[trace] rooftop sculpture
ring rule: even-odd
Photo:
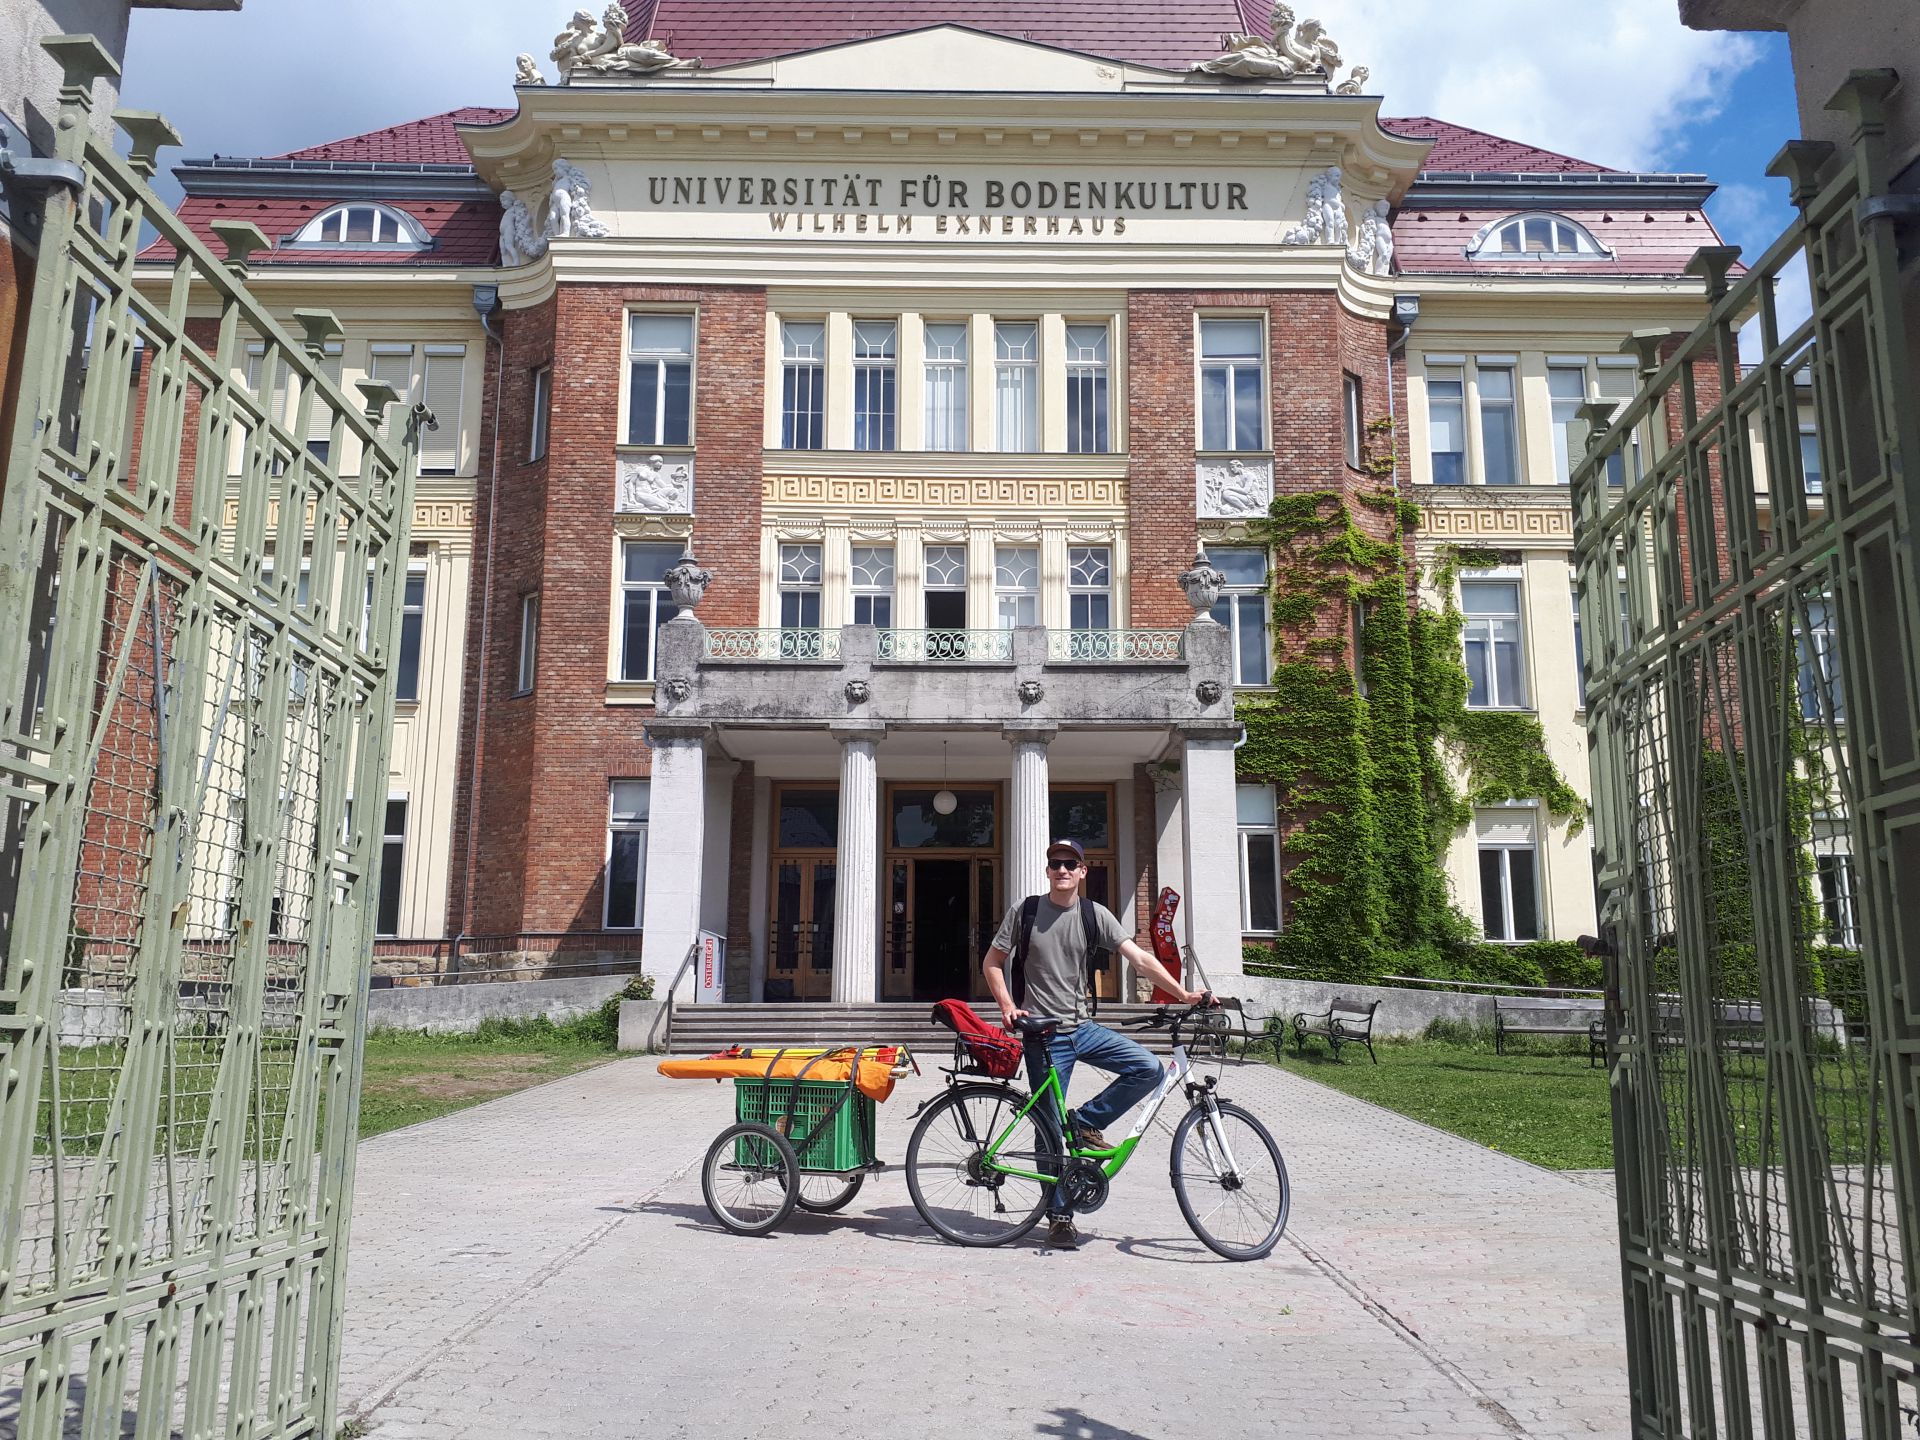
[[[1214,59],[1193,63],[1191,71],[1225,78],[1270,81],[1322,75],[1329,85],[1343,63],[1338,45],[1325,33],[1324,23],[1316,19],[1297,21],[1292,7],[1278,2],[1270,11],[1271,37],[1252,35],[1230,35],[1227,51]]]
[[[650,38],[627,44],[624,37],[631,20],[625,10],[617,1],[605,9],[597,27],[590,10],[576,10],[566,30],[555,37],[551,57],[560,71],[561,84],[570,83],[576,70],[600,74],[649,74],[670,70],[690,70],[700,67],[699,59],[682,60],[671,55],[666,43]]]

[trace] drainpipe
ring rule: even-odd
[[[1390,322],[1398,327],[1398,333],[1390,342],[1386,355],[1386,375],[1389,416],[1397,436],[1397,407],[1395,396],[1393,359],[1396,353],[1404,352],[1420,314],[1420,299],[1415,294],[1395,294]],[[1397,498],[1400,492],[1398,463],[1392,475],[1393,490]]]

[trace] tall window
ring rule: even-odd
[[[1433,484],[1458,485],[1466,481],[1464,380],[1461,367],[1454,365],[1430,365],[1425,373],[1429,416],[1429,449]]]
[[[305,444],[308,451],[324,464],[330,459],[333,409],[323,398],[323,392],[316,392],[310,408]],[[341,342],[333,341],[326,344],[319,362],[322,373],[338,387],[342,379],[343,347]]]
[[[1523,708],[1528,704],[1522,648],[1523,626],[1520,604],[1521,587],[1517,580],[1462,580],[1461,585],[1461,606],[1465,619],[1463,634],[1464,656],[1469,679],[1468,705],[1473,708]]]
[[[1256,451],[1263,448],[1265,430],[1262,416],[1264,391],[1261,324],[1256,320],[1204,319],[1200,320],[1200,367],[1201,449],[1207,451]]]
[[[1572,626],[1576,673],[1576,681],[1579,708],[1584,709],[1586,705],[1586,684],[1579,586],[1576,577],[1571,586]]]
[[[780,549],[779,587],[780,624],[783,629],[819,629],[821,624],[822,580],[822,546],[815,544],[781,544]]]
[[[1279,851],[1275,787],[1268,785],[1242,785],[1236,787],[1242,924],[1243,933],[1276,933],[1280,927]]]
[[[818,450],[824,446],[825,361],[825,324],[820,322],[785,322],[782,326],[783,371],[782,388],[782,448],[792,450]]]
[[[623,544],[621,665],[619,674],[623,680],[646,681],[654,679],[658,631],[674,612],[665,584],[665,573],[679,562],[680,547],[670,543],[630,541]]]
[[[1480,409],[1480,427],[1485,484],[1509,486],[1519,484],[1518,431],[1513,370],[1511,366],[1482,364],[1476,367]]]
[[[544,458],[547,452],[550,419],[552,371],[550,366],[543,366],[532,371],[531,411],[527,459],[531,463]]]
[[[1569,483],[1572,470],[1583,456],[1587,426],[1578,413],[1587,402],[1586,369],[1584,365],[1554,364],[1549,366],[1548,379],[1556,467],[1555,478],[1561,484]]]
[[[1361,380],[1350,372],[1342,372],[1343,436],[1346,465],[1356,469],[1362,465],[1364,441],[1363,399]]]
[[[424,624],[426,576],[424,570],[409,569],[405,579],[396,678],[396,698],[406,703],[419,700],[419,680]]]
[[[1267,552],[1261,548],[1220,547],[1209,551],[1210,562],[1226,576],[1226,584],[1211,613],[1213,618],[1231,629],[1235,684],[1260,685],[1268,684],[1270,659],[1268,632]]]
[[[1596,371],[1595,388],[1599,400],[1614,402],[1613,414],[1617,417],[1634,395],[1637,383],[1637,372],[1632,363],[1610,363],[1610,357],[1601,357]],[[1628,479],[1631,466],[1631,479],[1637,482],[1642,474],[1640,430],[1636,427],[1624,447],[1609,454],[1606,463],[1608,484],[1622,486]]]
[[[521,596],[520,613],[520,631],[516,683],[516,694],[529,692],[534,688],[537,665],[537,646],[539,611],[539,596],[537,591]]]
[[[392,937],[398,935],[402,899],[408,811],[408,800],[403,797],[388,799],[385,805],[375,934]]]
[[[1109,331],[1106,325],[1067,325],[1066,330],[1067,368],[1067,448],[1069,453],[1107,453],[1111,447],[1109,413]]]
[[[967,627],[967,547],[960,545],[927,546],[923,560],[924,623],[928,629],[958,629]]]
[[[1824,480],[1821,455],[1817,431],[1813,425],[1807,424],[1799,427],[1798,443],[1805,494],[1809,496],[1821,496],[1824,492]]]
[[[894,553],[891,547],[853,546],[851,557],[851,583],[853,595],[853,624],[889,628],[892,624],[892,603],[895,580]]]
[[[1516,807],[1478,811],[1476,818],[1483,932],[1488,940],[1518,942],[1539,939],[1538,860],[1536,840],[1536,812],[1530,808]]]
[[[890,321],[856,321],[854,325],[854,449],[862,451],[890,451],[896,449],[897,385],[897,325]]]
[[[634,314],[629,320],[629,404],[627,444],[683,446],[690,443],[694,318],[687,314]]]
[[[1000,323],[995,326],[996,449],[1005,453],[1028,453],[1038,450],[1039,351],[1037,323]]]
[[[643,780],[617,780],[610,782],[604,929],[637,929],[642,924],[650,782]]]
[[[1068,546],[1069,625],[1073,630],[1105,630],[1111,628],[1111,551],[1109,547]]]
[[[1816,877],[1825,924],[1825,938],[1830,945],[1852,948],[1859,944],[1857,924],[1853,858],[1849,853],[1822,853],[1815,856]]]
[[[1824,600],[1807,601],[1805,623],[1795,622],[1799,697],[1803,720],[1820,723],[1824,715],[1830,715],[1834,723],[1845,723],[1846,705],[1840,682],[1836,632],[1829,603]]]
[[[996,618],[999,629],[1038,625],[1039,573],[1037,547],[998,547],[995,552],[995,586]]]
[[[943,323],[924,326],[925,447],[931,451],[963,451],[968,449],[968,403],[967,326],[961,323]]]

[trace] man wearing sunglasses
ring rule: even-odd
[[[1101,955],[1120,954],[1141,974],[1186,1005],[1202,1000],[1207,992],[1186,990],[1149,951],[1139,946],[1110,910],[1078,895],[1087,870],[1083,847],[1076,839],[1059,839],[1048,847],[1046,858],[1047,892],[1033,901],[1017,903],[1008,910],[983,961],[985,977],[1007,1028],[1026,1013],[1058,1018],[1063,1022],[1048,1044],[1051,1061],[1059,1074],[1063,1095],[1076,1061],[1083,1061],[1116,1077],[1098,1096],[1068,1113],[1078,1148],[1102,1150],[1112,1148],[1102,1131],[1154,1090],[1162,1073],[1160,1064],[1142,1045],[1091,1020],[1092,969],[1101,966]],[[1049,1246],[1071,1249],[1079,1244],[1077,1231],[1057,1192],[1049,1198]],[[1012,986],[1006,972],[1009,959],[1016,961]],[[1030,1082],[1038,1086],[1044,1076],[1033,1074]]]

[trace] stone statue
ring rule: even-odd
[[[1388,200],[1380,199],[1368,207],[1359,221],[1353,243],[1348,250],[1348,261],[1364,273],[1379,276],[1392,274],[1393,241],[1390,222],[1390,206]]]
[[[664,42],[649,38],[628,44],[624,35],[631,22],[626,10],[617,1],[607,6],[598,25],[589,11],[576,10],[566,30],[556,37],[551,57],[559,68],[563,83],[570,83],[574,71],[587,71],[599,74],[648,74],[662,71],[698,69],[699,59],[682,60],[673,56]]]
[[[546,237],[536,230],[532,217],[525,204],[511,189],[502,191],[499,197],[503,212],[499,228],[500,264],[509,268],[525,264],[543,254],[546,248]]]
[[[1320,74],[1329,80],[1342,63],[1338,45],[1326,35],[1324,23],[1316,19],[1298,22],[1290,5],[1275,3],[1270,13],[1271,36],[1229,35],[1226,51],[1215,59],[1193,63],[1189,70],[1227,78],[1257,80],[1289,80],[1298,76]]]
[[[568,83],[573,70],[583,63],[583,56],[595,42],[596,21],[588,10],[575,10],[567,28],[555,37],[550,56],[559,70],[561,83]]]
[[[1345,96],[1355,96],[1365,93],[1363,88],[1370,75],[1370,70],[1364,66],[1354,66],[1348,78],[1335,87],[1335,94]]]
[[[1342,170],[1335,164],[1314,177],[1309,184],[1306,216],[1303,221],[1286,231],[1280,239],[1286,245],[1346,245],[1348,238],[1348,222],[1341,192]]]
[[[515,87],[545,85],[547,81],[539,71],[533,56],[529,53],[522,53],[516,56]]]
[[[592,183],[577,166],[563,158],[555,158],[552,168],[552,183],[544,229],[547,238],[603,238],[610,234],[609,228],[593,212],[590,205]]]
[[[617,511],[621,513],[688,513],[691,509],[692,468],[686,463],[669,464],[662,454],[653,454],[644,461],[622,461],[620,472]]]

